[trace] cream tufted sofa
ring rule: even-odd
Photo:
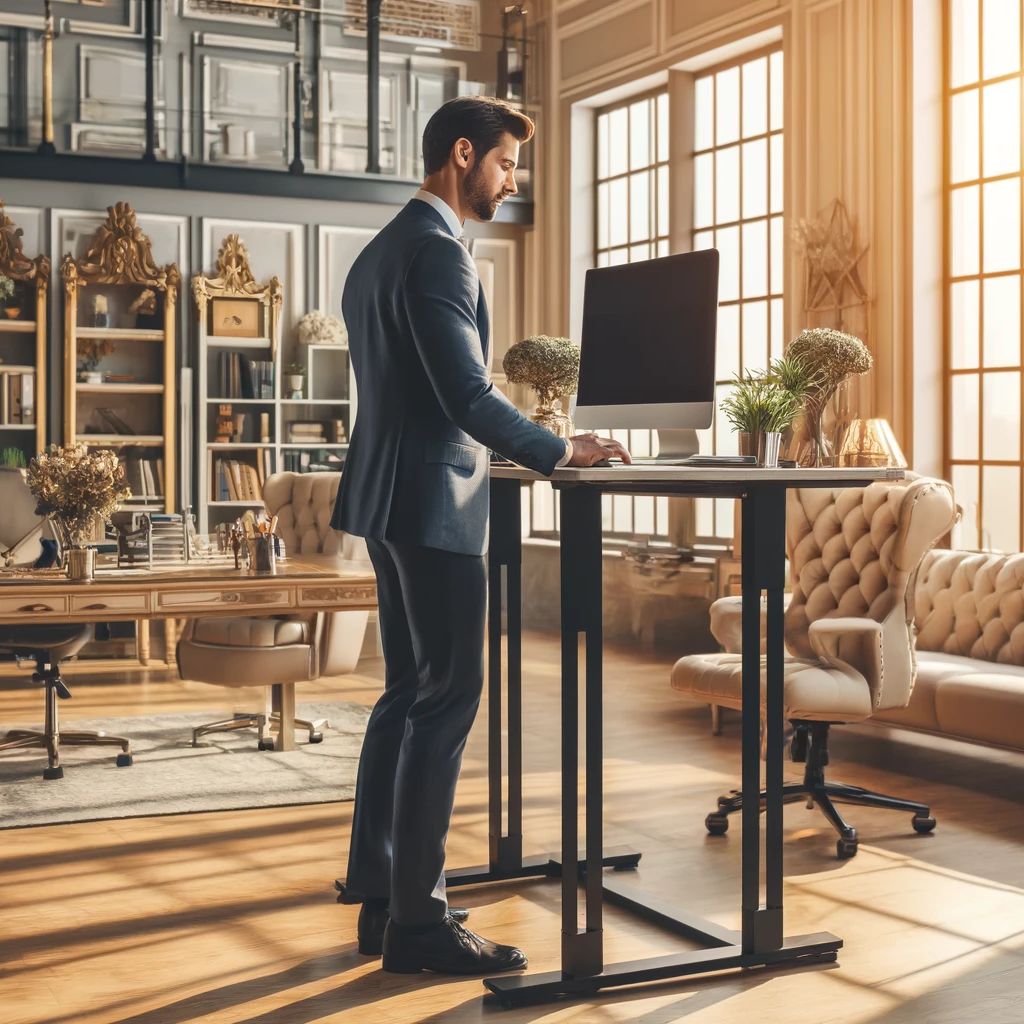
[[[833,490],[795,489],[790,492],[787,513],[787,543],[790,559],[792,594],[785,615],[785,636],[784,713],[796,726],[793,755],[807,765],[804,782],[785,787],[788,798],[814,800],[841,834],[837,847],[841,857],[856,853],[856,833],[835,810],[832,799],[912,810],[919,832],[935,826],[924,806],[868,793],[824,779],[829,724],[864,721],[908,704],[915,683],[915,660],[911,626],[914,575],[930,547],[954,525],[954,506],[951,489],[945,482],[911,476],[899,483],[877,482],[865,488]],[[692,655],[678,660],[671,673],[672,688],[704,702],[738,708],[742,706],[740,598],[725,598],[712,606],[711,629],[726,653]],[[707,826],[714,835],[727,831],[727,815],[741,807],[738,795],[720,799],[719,810],[708,817]]]
[[[264,737],[264,726],[280,722],[282,708],[289,718],[294,718],[294,683],[353,671],[359,656],[368,620],[367,610],[307,615],[197,619],[187,621],[178,645],[178,665],[181,678],[227,686],[265,685],[270,689],[270,712],[243,713],[193,730],[193,744],[205,733],[254,727],[258,729],[260,749],[268,749],[272,742]],[[329,556],[343,570],[373,572],[363,540],[332,530],[330,522],[340,480],[338,473],[282,473],[271,476],[264,485],[264,501],[268,514],[278,516],[278,530],[289,556]],[[310,743],[322,740],[321,723],[295,719],[295,725],[308,731]],[[294,748],[294,738],[277,730],[273,745],[278,750]]]
[[[1000,555],[936,549],[926,555],[918,574],[914,594],[918,671],[913,693],[906,708],[892,708],[875,717],[876,721],[1009,748],[1024,749],[1024,554]]]

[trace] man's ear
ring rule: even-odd
[[[467,138],[458,138],[454,144],[452,151],[456,161],[457,165],[463,168],[468,168],[473,156],[473,145]]]

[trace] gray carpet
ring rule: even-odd
[[[64,779],[45,781],[40,774],[47,763],[44,749],[0,751],[0,828],[7,828],[119,818],[320,803],[353,799],[358,758],[370,708],[354,703],[300,704],[296,712],[300,718],[329,720],[322,743],[309,745],[304,732],[296,731],[298,749],[283,753],[256,750],[256,730],[204,735],[198,748],[191,747],[191,728],[217,719],[217,711],[190,714],[170,714],[85,721],[71,718],[61,722],[65,729],[99,730],[131,739],[135,764],[124,769],[114,766],[119,747],[63,747]],[[21,723],[20,727],[39,728],[38,724]],[[16,726],[0,726],[0,733]]]

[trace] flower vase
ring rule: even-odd
[[[573,431],[573,426],[570,417],[562,411],[560,399],[549,399],[545,396],[539,395],[539,402],[530,418],[535,423],[547,429],[560,438],[571,438]]]

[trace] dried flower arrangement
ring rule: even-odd
[[[787,356],[801,359],[815,375],[816,381],[804,400],[804,412],[808,430],[814,449],[810,455],[815,465],[826,464],[830,455],[822,431],[822,414],[837,390],[849,377],[866,373],[873,365],[873,358],[863,341],[852,335],[833,329],[820,327],[805,329],[789,346]]]
[[[78,339],[77,344],[78,370],[85,372],[92,372],[96,370],[101,360],[115,351],[115,344],[108,339]]]
[[[156,313],[157,307],[157,298],[154,290],[147,288],[142,290],[135,300],[129,305],[129,313],[148,315],[152,315]]]
[[[323,344],[346,345],[348,340],[348,335],[344,324],[338,317],[324,313],[318,310],[314,310],[304,315],[297,324],[299,341],[304,344]]]
[[[6,275],[0,274],[0,307],[5,307],[15,294],[15,283],[13,279]]]
[[[109,450],[89,451],[85,445],[51,446],[48,450],[34,457],[29,464],[27,474],[28,486],[38,502],[37,513],[54,519],[72,547],[81,547],[88,541],[97,517],[106,524],[131,492],[125,482],[124,469],[114,452]]]

